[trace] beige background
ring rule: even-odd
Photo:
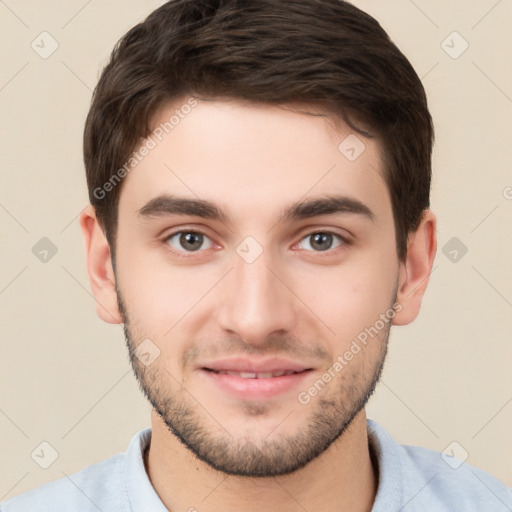
[[[77,217],[88,201],[81,152],[81,136],[92,90],[116,40],[162,2],[135,0],[6,0],[0,2],[1,63],[0,92],[2,155],[0,201],[1,243],[0,304],[2,332],[0,415],[0,500],[71,473],[126,449],[133,434],[149,424],[149,409],[130,370],[121,327],[104,324],[97,318],[86,271],[84,252]],[[353,2],[376,17],[411,61],[425,85],[437,133],[432,205],[438,216],[439,249],[421,315],[412,326],[394,328],[384,377],[368,409],[369,416],[384,425],[401,443],[427,446],[440,452],[456,440],[456,453],[468,452],[468,461],[512,485],[512,348],[511,339],[512,317],[512,153],[510,139],[512,123],[512,74],[510,66],[512,2],[508,0],[393,0],[358,0]],[[45,440],[58,452],[58,457],[48,469],[42,469],[30,455]],[[44,60],[30,45],[45,30],[59,43],[56,51]],[[31,251],[42,237],[48,237],[59,251],[44,264]],[[454,262],[441,249],[455,236],[467,247],[467,253]],[[456,59],[465,42],[451,33],[456,30],[470,46]]]

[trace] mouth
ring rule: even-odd
[[[232,359],[208,363],[198,369],[201,376],[205,381],[205,385],[214,392],[244,400],[257,399],[267,399],[302,389],[304,379],[312,373],[314,369],[305,365],[279,359],[261,361],[242,359]]]
[[[245,379],[266,379],[280,377],[286,375],[290,375],[300,373],[302,373],[290,370],[277,371],[273,372],[248,372],[225,370],[215,370],[207,368],[203,368],[203,370],[212,372],[221,375],[230,375]],[[308,372],[309,370],[303,370]]]

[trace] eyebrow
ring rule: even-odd
[[[306,219],[322,215],[345,214],[352,214],[361,216],[373,222],[375,221],[375,215],[369,207],[357,199],[341,195],[329,195],[321,197],[300,201],[284,209],[278,222],[287,222]],[[162,194],[152,199],[136,211],[141,218],[157,218],[176,215],[189,215],[229,223],[229,216],[213,203],[202,199],[195,199],[166,194]]]

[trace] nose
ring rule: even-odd
[[[289,289],[286,280],[276,265],[271,262],[265,251],[252,263],[247,262],[236,254],[234,256],[234,267],[223,284],[223,288],[218,319],[221,328],[226,331],[237,334],[248,344],[263,345],[269,336],[276,333],[283,334],[293,330],[297,320],[297,306],[294,293]]]

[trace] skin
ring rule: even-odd
[[[398,261],[391,201],[385,181],[379,141],[356,135],[365,145],[364,153],[351,162],[337,148],[352,131],[348,126],[329,117],[307,115],[283,106],[257,105],[235,101],[202,101],[124,178],[120,195],[115,273],[108,244],[91,205],[81,214],[80,222],[86,246],[88,271],[100,318],[109,323],[123,323],[133,368],[142,390],[152,405],[152,439],[144,461],[152,484],[168,510],[232,511],[247,510],[370,511],[376,496],[378,473],[368,446],[364,406],[378,378],[385,357],[390,325],[408,325],[418,314],[436,253],[436,216],[427,209],[416,232],[409,235],[407,260]],[[200,368],[201,363],[233,355],[249,357],[276,356],[300,362],[313,370],[292,390],[263,399],[241,399],[210,383]],[[281,212],[293,203],[334,194],[356,199],[373,211],[373,220],[362,214],[345,212],[281,221]],[[163,193],[213,202],[228,218],[219,220],[187,215],[140,216],[141,207]],[[398,303],[394,316],[306,405],[298,400],[298,393],[309,389],[351,346],[356,337]],[[250,264],[235,251],[248,235],[255,239],[262,253]],[[160,353],[147,367],[135,356],[135,348],[146,338]],[[205,233],[199,250],[189,251],[180,236],[168,237],[180,231]],[[152,123],[156,127],[187,99],[160,108]],[[317,233],[334,233],[320,251],[311,236]]]

